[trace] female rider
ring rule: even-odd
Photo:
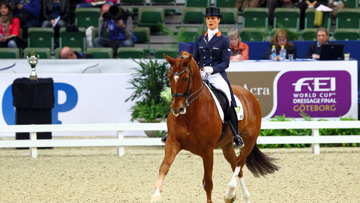
[[[222,16],[220,13],[220,9],[216,7],[208,7],[204,16],[206,19],[206,23],[208,28],[207,32],[203,35],[201,35],[195,40],[193,57],[201,69],[201,75],[203,79],[208,75],[207,79],[214,87],[223,91],[226,95],[228,99],[230,107],[229,108],[229,115],[227,121],[233,133],[235,146],[242,148],[244,145],[243,141],[239,134],[238,122],[235,110],[236,105],[232,90],[229,82],[227,78],[227,74],[225,70],[229,67],[231,51],[230,48],[229,39],[218,30],[218,26],[221,20]]]

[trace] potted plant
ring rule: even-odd
[[[133,89],[134,91],[129,98],[126,99],[125,102],[130,101],[136,101],[134,106],[131,107],[131,121],[137,120],[140,122],[158,122],[165,121],[170,111],[170,105],[171,97],[168,97],[169,93],[164,93],[170,91],[171,96],[171,92],[170,87],[166,91],[166,87],[169,87],[169,81],[167,76],[169,69],[170,65],[166,61],[160,62],[157,60],[148,59],[150,60],[144,60],[134,61],[140,66],[137,68],[135,68],[135,73],[132,74],[132,79],[128,82],[133,86],[128,89]],[[151,133],[147,131],[144,132],[149,136],[156,136],[160,134],[155,131]]]

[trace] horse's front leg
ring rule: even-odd
[[[165,156],[163,161],[160,167],[159,172],[159,176],[157,184],[155,190],[155,192],[151,197],[150,203],[160,203],[161,201],[161,197],[160,192],[161,194],[164,179],[170,168],[170,167],[179,151],[180,151],[180,147],[179,143],[171,140],[167,140],[165,147]]]
[[[207,149],[202,156],[204,168],[204,173],[203,186],[206,192],[207,198],[207,203],[212,203],[211,196],[212,191],[213,187],[212,177],[213,165],[213,150],[210,146],[208,151]]]

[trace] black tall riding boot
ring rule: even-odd
[[[233,134],[233,138],[235,145],[236,148],[243,148],[245,146],[243,140],[239,134],[238,120],[237,117],[235,110],[233,106],[232,105],[229,109],[229,122],[228,120],[229,126]]]
[[[165,145],[167,138],[168,134],[169,133],[165,132],[162,137],[161,139],[161,143],[162,141]]]

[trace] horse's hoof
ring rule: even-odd
[[[231,203],[235,202],[236,198],[236,194],[233,198],[229,199],[226,199],[224,196],[225,203]]]
[[[165,144],[168,136],[168,134],[169,133],[165,132],[162,137],[161,140],[161,142]]]
[[[163,203],[161,201],[161,197],[157,196],[153,196],[155,197],[151,197],[150,203]]]

